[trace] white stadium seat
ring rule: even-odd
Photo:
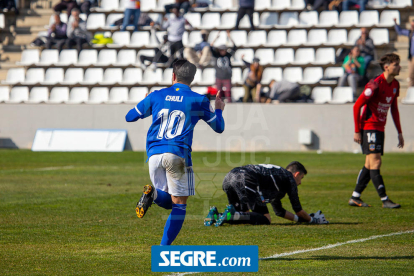
[[[217,47],[221,45],[226,45],[227,43],[227,36],[226,32],[222,31],[211,31],[208,38],[208,42],[211,44],[215,39],[215,43],[211,46]],[[191,37],[191,34],[194,33],[193,31],[189,36]],[[199,34],[200,38],[201,41],[201,34]],[[217,36],[218,34],[218,38]]]
[[[131,37],[130,42],[128,45],[128,47],[141,47],[146,46],[150,44],[150,32],[146,31],[136,31],[138,32],[133,32]],[[154,42],[154,46],[157,46],[156,42],[155,44]]]
[[[312,48],[300,48],[296,50],[295,55],[295,59],[293,63],[296,64],[300,65],[304,65],[312,63],[315,61],[315,50]]]
[[[107,87],[95,87],[91,89],[89,99],[87,103],[90,104],[97,104],[106,103],[109,99],[109,92]]]
[[[250,22],[250,18],[249,20],[248,16],[244,16],[241,20],[239,26],[239,28],[246,28],[250,29],[251,27]],[[259,17],[259,15],[256,11],[253,15],[253,22],[254,26],[258,26],[260,22]]]
[[[5,17],[3,13],[1,13],[0,16],[0,30],[3,29],[5,29]]]
[[[200,28],[203,29],[212,29],[218,27],[220,24],[220,14],[218,13],[206,13],[202,16],[201,21]]]
[[[101,68],[88,68],[85,72],[83,81],[80,83],[83,85],[92,85],[100,83],[103,81],[103,69]]]
[[[265,10],[270,8],[271,6],[271,0],[255,0],[255,10]]]
[[[311,97],[314,101],[315,104],[322,104],[330,102],[332,99],[332,91],[331,87],[316,87],[312,89]]]
[[[25,72],[24,68],[11,68],[7,71],[7,75],[6,80],[2,81],[2,84],[8,84],[15,85],[13,84],[23,83],[25,80]]]
[[[30,92],[28,101],[26,102],[29,103],[44,103],[48,102],[49,94],[48,88],[46,87],[33,87]]]
[[[273,61],[274,54],[274,50],[272,49],[268,49],[264,48],[262,49],[258,49],[255,53],[255,57],[259,58],[260,60],[260,64],[263,65],[272,64],[274,60]]]
[[[142,69],[140,68],[128,68],[126,69],[125,69],[122,82],[120,82],[120,84],[125,85],[130,85],[138,83],[142,81]]]
[[[349,31],[348,35],[348,39],[346,44],[351,46],[355,45],[356,41],[358,40],[361,35],[361,30],[359,29],[353,29]]]
[[[109,104],[118,104],[123,103],[128,101],[128,88],[126,87],[114,87],[110,90],[109,94],[109,98],[107,102]]]
[[[287,41],[286,45],[291,46],[297,46],[301,45],[306,44],[307,40],[307,31],[305,30],[290,30],[287,37]]]
[[[397,24],[400,24],[400,12],[397,10],[385,10],[381,13],[378,26],[383,27],[390,27],[394,26],[394,18],[398,19],[397,20]]]
[[[282,14],[281,12],[279,19],[279,23],[278,27],[283,28],[288,28],[293,27],[299,25],[298,13],[296,12],[283,12]]]
[[[116,63],[113,65],[118,66],[124,66],[133,65],[137,62],[136,61],[137,54],[135,50],[120,50],[118,53]]]
[[[232,1],[214,0],[214,4],[213,7],[209,8],[212,10],[224,11],[227,10],[237,10],[238,6],[236,5],[234,5],[233,1]],[[236,2],[237,4],[239,3],[237,2]]]
[[[305,5],[305,1],[303,0],[291,0],[291,4],[290,9],[295,10],[302,10],[306,8]]]
[[[45,85],[52,85],[57,84],[63,82],[64,78],[64,72],[63,68],[50,68],[46,70],[44,81],[40,84]]]
[[[321,65],[330,64],[335,64],[335,49],[333,48],[318,48],[316,51],[315,58],[315,62],[314,60],[313,64]]]
[[[265,68],[263,72],[262,81],[261,81],[264,85],[268,85],[272,80],[281,81],[282,79],[282,70],[281,68],[269,67],[267,68]]]
[[[191,24],[193,28],[199,28],[201,25],[201,17],[200,13],[186,13],[185,15],[184,13],[184,18]]]
[[[69,99],[69,88],[67,87],[56,87],[52,88],[48,102],[49,103],[55,104],[64,103],[68,101]]]
[[[156,0],[143,0],[145,1],[141,1],[141,11],[144,12],[153,11],[157,9]]]
[[[10,97],[8,101],[4,101],[7,103],[20,103],[28,101],[29,97],[29,88],[25,86],[17,86],[12,88],[10,93]]]
[[[78,62],[78,54],[77,50],[73,49],[66,49],[62,50],[59,56],[59,60],[57,64],[55,65],[61,66],[76,65]]]
[[[69,68],[65,73],[64,82],[63,80],[62,84],[69,85],[74,85],[82,82],[83,80],[84,74],[84,70],[81,68]]]
[[[245,89],[242,87],[232,87],[231,92],[231,94],[232,102],[236,102],[243,98],[245,93]]]
[[[242,79],[242,75],[241,68],[232,68],[232,76],[231,80],[232,84],[242,84],[244,80]]]
[[[215,73],[216,73],[214,68],[207,68],[203,70],[202,75],[202,80],[198,83],[201,85],[213,85],[215,82]]]
[[[8,101],[10,97],[10,88],[7,86],[0,86],[0,103]]]
[[[266,31],[262,30],[260,31],[252,31],[248,34],[247,45],[245,46],[252,47],[257,47],[263,45],[265,45],[267,40],[267,36]]]
[[[193,85],[200,83],[202,80],[202,71],[201,69],[197,69],[192,84]],[[167,74],[164,70],[164,74],[166,74],[165,78],[168,79],[169,77],[169,82],[168,80],[167,84],[171,84],[172,72],[172,71],[167,72]]]
[[[221,23],[219,27],[217,28],[224,29],[229,29],[234,28],[236,20],[237,20],[237,13],[233,12],[225,12],[227,13],[223,13],[221,17]],[[222,2],[226,2],[228,1],[224,1]]]
[[[304,45],[311,46],[316,46],[321,45],[327,42],[327,33],[326,29],[312,29],[308,32],[307,43]]]
[[[97,50],[93,49],[85,49],[87,50],[82,50],[80,54],[79,53],[79,57],[77,65],[80,66],[88,66],[96,64],[97,62],[98,53]]]
[[[317,26],[318,27],[331,27],[337,25],[339,20],[338,17],[338,12],[336,11],[322,11],[319,16],[319,22]]]
[[[144,71],[142,79],[142,83],[149,84],[154,84],[158,83],[162,81],[162,69],[159,68],[154,71],[151,69],[148,68]]]
[[[121,83],[123,79],[123,73],[121,68],[109,68],[105,70],[103,80],[101,83],[101,84],[106,85],[113,85],[119,83]]]
[[[379,29],[373,28],[375,29],[371,29],[369,33],[369,36],[373,39],[374,45],[379,45],[388,44],[389,42],[389,33],[388,29]]]
[[[108,15],[106,20],[105,29],[115,29],[119,28],[116,26],[112,26],[115,22],[116,21],[121,19],[124,18],[124,14],[118,13],[113,13]]]
[[[329,45],[339,45],[346,44],[347,42],[347,31],[344,29],[331,29],[328,33],[328,41],[324,44]]]
[[[19,65],[22,65],[27,66],[37,64],[39,61],[39,50],[37,49],[27,49],[22,52],[21,61],[16,63]]]
[[[29,68],[26,73],[26,77],[24,82],[21,84],[28,85],[33,85],[38,84],[44,81],[44,76],[45,72],[43,68]]]
[[[379,16],[378,11],[374,10],[369,10],[371,11],[364,10],[366,11],[362,11],[360,15],[358,27],[369,27],[377,25],[379,22]]]
[[[117,48],[129,45],[131,37],[130,36],[130,32],[126,31],[117,31],[119,32],[114,32],[112,36],[113,42],[113,44],[108,44],[107,47],[113,48]]]
[[[58,50],[54,49],[44,49],[41,54],[39,63],[36,65],[48,65],[57,64],[59,59],[59,54]]]
[[[197,44],[202,42],[201,32],[199,31],[193,31],[189,34],[188,39],[188,45],[191,47],[193,47]]]
[[[308,67],[304,69],[303,74],[303,80],[299,83],[304,84],[314,84],[319,82],[319,81],[323,76],[323,69],[320,67]]]
[[[131,103],[136,104],[142,101],[145,97],[148,92],[148,88],[146,87],[134,87],[130,89],[128,100],[128,103]]]
[[[160,83],[160,84],[165,85],[171,84],[172,82],[172,70],[173,72],[172,68],[166,68],[163,72],[163,77],[161,82]],[[193,83],[192,84],[196,83],[193,79]],[[197,72],[199,71],[198,69]]]
[[[298,26],[301,27],[309,27],[316,26],[318,23],[318,13],[315,11],[303,11],[305,12],[301,12],[299,16],[299,22]]]
[[[294,62],[294,50],[291,48],[280,48],[275,51],[275,56],[273,64],[276,65],[285,65],[290,64]]]
[[[414,87],[409,87],[407,91],[407,93],[405,97],[402,101],[403,104],[414,104]],[[0,100],[1,102],[1,98]]]
[[[192,87],[192,91],[193,91],[197,93],[202,95],[206,95],[207,93],[208,87],[204,86],[194,86],[196,87]]]
[[[137,54],[137,64],[141,64],[140,57],[141,55],[152,56],[152,57],[155,56],[155,51],[153,50],[139,50]]]
[[[274,12],[263,12],[260,17],[260,21],[259,28],[271,28],[277,25],[278,23],[279,18],[278,13]]]
[[[171,4],[175,4],[175,0],[158,0],[157,2],[157,6],[156,10],[161,12],[165,10],[164,6],[167,5]]]
[[[244,55],[244,60],[248,62],[252,62],[254,55],[254,53],[252,49],[238,49],[235,53],[233,57],[234,57],[233,65],[244,65],[241,56]]]
[[[266,46],[270,47],[274,47],[286,44],[287,42],[287,32],[284,30],[271,30],[268,34]]]
[[[67,102],[67,103],[72,104],[79,104],[88,102],[89,96],[89,92],[88,88],[84,87],[74,87],[76,88],[72,88],[69,95],[69,99]]]
[[[244,46],[247,42],[247,35],[246,31],[236,30],[238,31],[232,31],[231,30],[230,35],[236,46]]]
[[[289,8],[290,8],[290,0],[272,0],[272,4],[271,9],[278,10],[283,10]]]
[[[339,79],[344,73],[344,71],[342,67],[329,67],[325,69],[324,76],[324,80],[319,81],[321,82],[319,83],[324,84],[334,85],[338,83],[338,81],[334,79]],[[330,79],[332,80],[327,80]]]
[[[104,28],[105,26],[105,14],[101,13],[93,13],[89,15],[89,16],[86,23],[87,27],[88,30],[92,30]]]
[[[99,66],[107,66],[115,64],[117,59],[117,54],[116,50],[112,49],[104,49],[99,52],[98,57],[97,63],[94,65]]]
[[[300,67],[288,67],[290,68],[285,68],[283,72],[283,79],[287,81],[295,83],[303,81],[302,80],[302,68]]]
[[[358,12],[359,11],[353,10],[349,11],[342,11],[339,16],[339,21],[337,25],[336,23],[336,27],[350,27],[358,25],[359,21],[359,17]]]
[[[335,87],[333,91],[333,94],[332,99],[330,102],[330,103],[335,104],[344,104],[349,102],[353,102],[353,95],[352,88],[350,87]]]
[[[119,1],[117,0],[101,0],[99,9],[98,7],[97,9],[96,7],[96,11],[114,11],[118,9],[119,9]]]

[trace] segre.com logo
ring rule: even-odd
[[[258,272],[258,246],[152,246],[152,251],[151,264],[153,272]]]

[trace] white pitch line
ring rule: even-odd
[[[386,237],[400,235],[405,234],[414,233],[414,230],[407,230],[409,231],[404,231],[396,232],[388,234],[371,236],[367,238],[352,240],[344,242],[332,244],[321,247],[303,250],[300,250],[289,252],[278,254],[276,254],[272,256],[261,258],[258,260],[273,259],[298,254],[316,251],[333,248],[344,245],[358,243],[376,239]],[[198,272],[188,272],[186,273],[171,274],[167,276],[182,276],[186,275],[200,273]]]
[[[17,171],[15,172],[32,171],[50,171],[54,170],[71,169],[75,167],[73,166],[63,166],[59,167],[47,167],[43,168],[25,169],[7,170],[0,170],[0,172],[10,172]]]

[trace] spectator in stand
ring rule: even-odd
[[[253,63],[246,62],[244,59],[244,55],[243,54],[242,59],[245,64],[249,69],[247,77],[243,86],[245,90],[245,94],[243,100],[243,102],[250,102],[248,101],[260,102],[261,82],[263,71],[263,66],[259,65],[260,59],[256,58],[253,59]]]
[[[170,43],[170,50],[171,52],[170,61],[171,64],[174,59],[177,52],[178,54],[178,58],[183,58],[183,53],[184,47],[182,42],[182,38],[185,31],[185,26],[187,25],[192,28],[191,24],[182,16],[180,14],[178,6],[175,6],[172,10],[174,15],[168,18],[164,16],[164,21],[162,25],[162,29],[167,30],[168,36],[168,40]]]
[[[98,5],[97,0],[81,0],[81,2],[79,6],[80,11],[88,16],[89,16],[91,12],[91,8],[93,7],[97,7]]]
[[[187,47],[184,51],[184,55],[188,61],[189,61],[195,65],[199,68],[201,68],[205,67],[209,65],[211,60],[212,54],[208,40],[208,32],[204,30],[201,31],[202,42],[197,44],[196,44],[194,48]]]
[[[323,7],[324,10],[329,10],[329,5],[331,1],[332,0],[305,0],[305,6],[307,10],[311,10],[318,11],[320,7],[324,6]]]
[[[53,8],[55,12],[62,12],[63,10],[67,10],[68,17],[70,17],[72,13],[72,10],[76,8],[76,9],[80,9],[79,8],[76,0],[62,0],[60,3],[56,4]]]
[[[413,87],[414,85],[414,20],[411,20],[410,25],[410,30],[401,28],[402,27],[397,24],[397,19],[394,19],[395,25],[395,29],[398,35],[403,35],[408,37],[409,39],[409,49],[408,53],[409,67],[409,87]]]
[[[338,82],[338,86],[341,87],[345,86],[346,82],[348,82],[348,85],[352,88],[354,96],[358,96],[356,94],[358,86],[358,82],[362,79],[365,73],[364,68],[365,68],[365,64],[364,58],[360,55],[360,51],[358,46],[354,46],[351,51],[349,55],[346,57],[342,66],[344,70],[344,75],[340,78]]]
[[[270,89],[266,103],[271,103],[273,100],[273,103],[280,103],[293,102],[296,100],[300,99],[300,86],[296,83],[294,83],[284,80],[277,82],[274,80],[272,80],[269,85],[269,89]]]
[[[15,11],[16,16],[17,15],[19,14],[19,10],[17,9],[16,4],[14,0],[0,0],[0,10],[2,10],[4,12]]]
[[[369,34],[367,29],[365,28],[361,28],[361,35],[359,39],[355,42],[357,43],[354,45],[358,47],[360,51],[360,55],[364,58],[364,67],[365,75],[369,66],[369,65],[374,58],[375,54],[375,48],[373,40],[369,37]]]
[[[368,1],[366,0],[344,0],[342,3],[342,11],[348,11],[350,6],[351,7],[357,5],[359,6],[359,12],[361,12],[365,10],[366,5]]]
[[[52,46],[56,46],[60,53],[61,52],[67,38],[67,24],[61,21],[60,17],[60,13],[56,12],[55,11],[54,18],[54,23],[49,27],[46,45],[47,50],[48,49],[52,49]]]
[[[233,46],[229,52],[226,45],[222,45],[218,47],[213,46],[219,35],[219,32],[216,37],[211,44],[211,49],[212,55],[215,59],[216,81],[216,89],[219,91],[223,91],[224,95],[228,102],[231,102],[231,93],[232,85],[231,81],[232,75],[232,69],[231,58],[237,49],[236,45],[230,36],[230,32],[228,29],[227,35],[230,41],[232,42]]]
[[[247,14],[249,18],[251,26],[251,30],[255,30],[254,24],[253,21],[253,17],[255,2],[255,0],[239,0],[239,8],[236,22],[235,29],[238,30],[241,19]]]
[[[182,14],[183,14],[187,13],[191,6],[189,0],[177,0],[174,2],[176,2],[175,4],[171,4],[165,5],[165,11],[167,14],[173,12],[172,9],[177,8],[180,13],[182,10]]]
[[[166,63],[169,61],[170,53],[170,43],[168,40],[168,35],[164,35],[163,38],[163,42],[161,43],[155,33],[155,31],[154,27],[151,30],[151,35],[156,38],[157,42],[159,45],[157,49],[155,51],[155,55],[153,56],[140,55],[141,67],[144,71],[145,70],[147,66],[145,65],[145,61],[149,61],[149,66],[155,71],[157,67],[157,63]],[[153,23],[152,26],[154,26],[155,25]]]
[[[68,39],[66,41],[66,48],[71,49],[75,44],[79,53],[81,52],[83,44],[89,44],[92,38],[91,34],[87,31],[86,25],[86,21],[85,21],[79,17],[80,13],[79,9],[76,8],[72,10],[72,13],[67,26],[67,35]]]
[[[124,19],[121,31],[125,31],[127,27],[131,17],[133,17],[133,26],[135,27],[134,31],[138,31],[138,24],[141,10],[140,9],[140,0],[125,0],[124,3],[125,10],[124,15]]]
[[[155,23],[148,14],[149,13],[142,12],[140,15],[138,23],[138,27],[153,26],[154,24],[159,25],[159,23]],[[121,18],[113,23],[112,25],[111,23],[111,27],[121,26],[122,27],[124,19],[125,18]],[[133,26],[134,22],[134,18],[135,17],[131,16],[128,23],[127,27],[129,26]]]

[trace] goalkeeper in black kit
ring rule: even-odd
[[[303,178],[308,172],[301,163],[294,161],[289,164],[285,169],[279,166],[266,164],[256,165],[249,165],[235,168],[228,173],[224,179],[223,184],[223,189],[227,196],[229,204],[226,208],[223,213],[219,213],[215,206],[211,207],[209,213],[204,221],[204,226],[209,226],[213,224],[218,227],[224,223],[237,224],[270,225],[271,219],[267,206],[267,202],[271,204],[277,216],[296,222],[304,222],[312,224],[324,224],[328,223],[321,211],[309,215],[308,213],[303,210],[299,199],[297,186],[300,185]],[[281,199],[287,194],[295,214],[284,209],[281,203]]]

